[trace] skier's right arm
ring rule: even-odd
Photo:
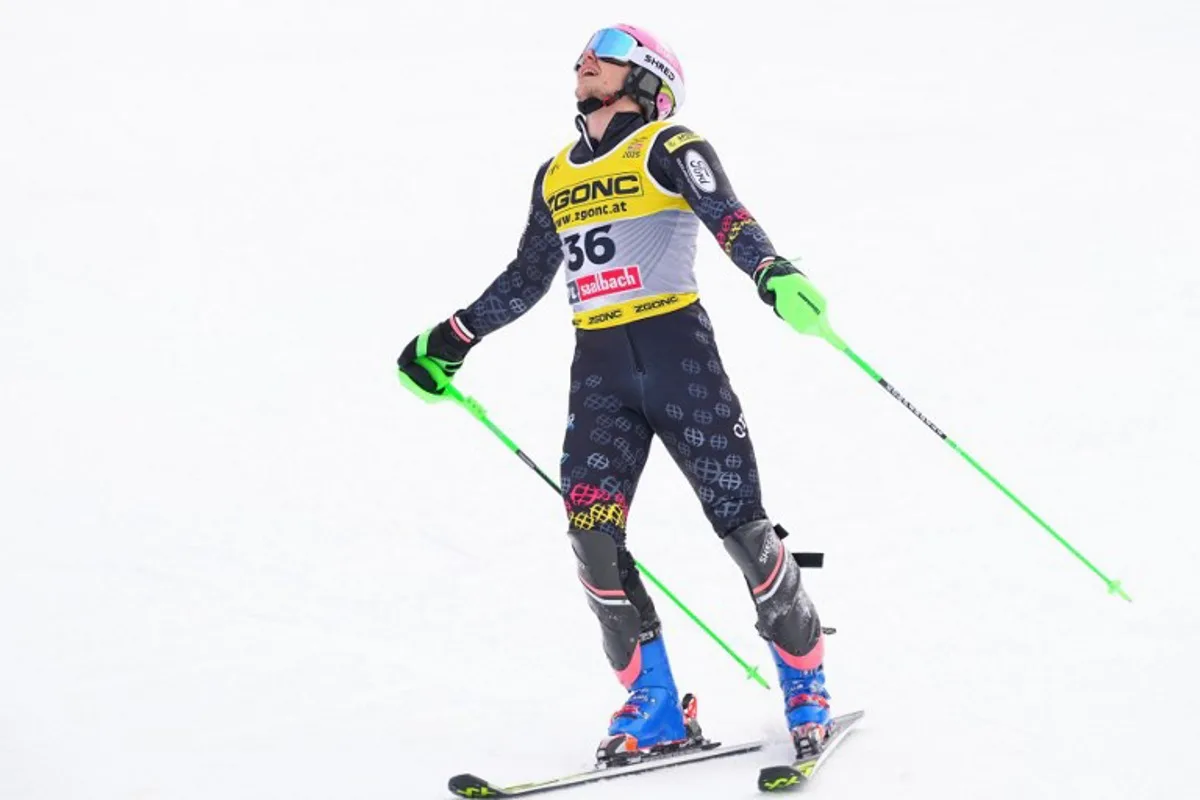
[[[562,246],[554,225],[551,213],[542,194],[543,179],[550,162],[546,161],[539,169],[534,180],[527,223],[519,243],[516,256],[507,267],[475,301],[459,314],[476,336],[483,337],[514,321],[525,313],[547,293],[563,259]]]
[[[534,182],[527,223],[519,243],[516,256],[505,269],[474,302],[410,341],[398,359],[399,370],[419,389],[429,394],[441,394],[445,380],[452,378],[469,352],[483,337],[516,320],[540,300],[548,291],[563,259],[561,245],[551,214],[542,194],[543,179],[550,162],[546,161],[539,169]],[[442,376],[435,375],[425,366],[431,363],[442,372]]]

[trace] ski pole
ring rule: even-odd
[[[1120,581],[1108,577],[1038,515],[901,394],[863,359],[848,346],[846,342],[834,332],[827,318],[822,304],[813,304],[809,299],[805,298],[818,314],[814,324],[816,328],[805,332],[822,338],[848,357],[885,390],[909,410],[940,438],[1081,562],[1104,581],[1110,594],[1115,594],[1132,603],[1132,599],[1123,589]]]
[[[405,387],[427,400],[437,400],[449,398],[483,424],[512,452],[533,471],[562,499],[562,488],[553,480],[496,425],[491,421],[482,405],[472,397],[464,395],[448,381],[444,382],[438,381],[441,394],[430,398],[429,393],[418,389],[404,373],[399,371],[400,380]],[[761,675],[757,666],[751,666],[729,646],[639,561],[634,560],[635,567],[673,602],[737,663],[745,670],[748,679],[752,679],[764,688],[769,689],[769,685]],[[436,378],[441,371],[431,364],[425,367]]]

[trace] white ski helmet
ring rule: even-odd
[[[670,47],[646,30],[625,24],[619,24],[594,32],[576,62],[575,69],[579,68],[589,50],[599,59],[629,64],[632,68],[622,89],[606,100],[591,98],[578,103],[580,113],[588,114],[622,96],[629,96],[637,102],[647,120],[665,119],[673,115],[684,102],[684,75],[679,61]]]

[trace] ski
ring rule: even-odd
[[[771,766],[761,769],[758,780],[758,789],[763,792],[778,792],[801,787],[813,778],[827,758],[862,718],[866,712],[860,710],[837,717],[832,722],[830,735],[817,755],[796,760],[789,765]]]
[[[618,766],[599,766],[582,772],[539,781],[502,787],[495,785],[472,774],[462,774],[449,779],[449,789],[455,796],[470,798],[483,798],[524,796],[672,767],[757,751],[766,745],[766,741],[755,741],[732,745],[723,745],[719,742],[703,740],[682,749],[663,753],[638,755],[636,761]]]

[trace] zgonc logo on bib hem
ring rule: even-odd
[[[634,265],[606,270],[579,278],[568,283],[570,302],[584,302],[594,298],[626,291],[643,287],[639,267]]]

